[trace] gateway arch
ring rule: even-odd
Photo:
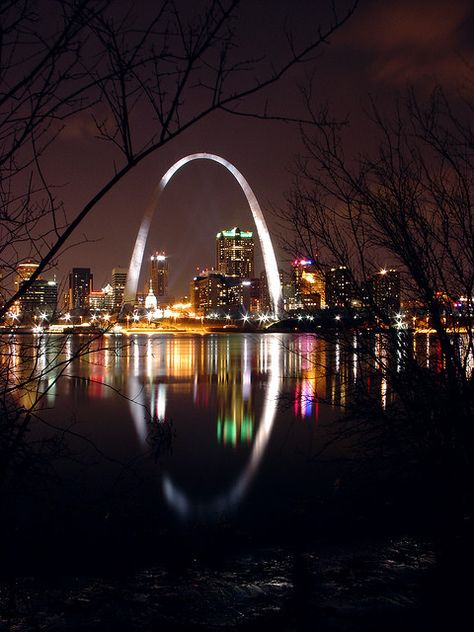
[[[274,250],[269,232],[260,206],[250,186],[247,181],[235,166],[220,156],[207,153],[195,153],[187,156],[174,163],[163,176],[143,217],[137,236],[128,271],[126,285],[124,290],[123,307],[127,308],[135,303],[140,272],[149,231],[154,214],[157,208],[161,193],[176,172],[189,162],[196,160],[210,160],[224,166],[236,179],[247,199],[256,226],[263,257],[272,309],[276,316],[281,310],[282,298],[280,281],[278,268]]]

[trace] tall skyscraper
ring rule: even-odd
[[[218,233],[216,237],[216,267],[217,271],[224,275],[245,278],[249,279],[253,277],[254,265],[254,244],[253,233],[250,231],[242,231],[237,226],[230,230],[224,230]]]
[[[151,285],[154,294],[159,302],[160,297],[164,297],[167,295],[168,287],[168,282],[169,266],[167,258],[164,252],[157,252],[150,257],[150,275]],[[148,286],[148,291],[151,289]]]
[[[73,268],[69,276],[69,309],[84,309],[89,307],[89,295],[93,286],[93,277],[90,268]]]
[[[28,280],[36,270],[39,266],[39,264],[30,259],[22,263],[18,264],[16,268],[16,272],[14,282],[14,292],[17,292],[22,282]]]
[[[383,269],[372,277],[372,285],[373,299],[377,308],[389,313],[400,310],[400,272],[394,269]]]
[[[351,306],[351,302],[353,298],[353,286],[349,269],[345,266],[341,266],[332,268],[327,272],[326,279],[326,301],[329,308],[346,308]]]
[[[297,259],[292,262],[293,281],[295,292],[295,307],[306,309],[319,309],[326,307],[325,278],[324,273],[319,266],[313,260],[307,259]]]
[[[123,300],[123,296],[127,278],[128,270],[127,268],[121,268],[117,267],[112,269],[112,276],[113,298],[113,311],[118,312],[122,305]]]

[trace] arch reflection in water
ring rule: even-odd
[[[267,338],[268,342],[268,348],[266,356],[269,360],[268,371],[269,375],[265,395],[263,409],[249,459],[241,473],[234,481],[227,490],[206,501],[192,498],[175,484],[169,475],[165,475],[163,479],[163,492],[166,500],[172,509],[184,519],[195,518],[213,518],[224,512],[230,511],[241,502],[258,470],[266,450],[273,426],[277,407],[280,388],[281,345],[276,337]]]

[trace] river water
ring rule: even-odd
[[[337,345],[329,352],[327,344],[311,335],[259,334],[169,335],[104,336],[82,350],[89,340],[81,336],[39,338],[34,341],[18,338],[15,353],[24,360],[20,370],[27,375],[32,365],[41,378],[20,393],[19,401],[26,407],[41,392],[40,412],[34,430],[39,439],[49,435],[51,428],[66,430],[64,438],[73,458],[64,458],[60,470],[72,486],[81,485],[81,496],[105,494],[116,476],[139,476],[150,496],[146,503],[181,523],[195,520],[213,522],[253,512],[256,506],[264,513],[266,504],[286,504],[305,494],[314,484],[310,464],[327,439],[327,427],[338,417],[345,402],[347,362],[342,362]]]
[[[241,627],[285,622],[305,626],[315,610],[337,629],[362,629],[373,613],[411,613],[416,619],[423,600],[422,580],[436,565],[433,541],[398,533],[381,536],[356,513],[338,519],[334,507],[345,473],[350,441],[331,443],[336,425],[350,399],[353,386],[366,376],[358,358],[342,351],[337,339],[329,343],[311,334],[213,334],[207,335],[175,334],[104,336],[92,342],[85,336],[15,337],[10,342],[18,379],[33,369],[40,378],[17,393],[17,403],[27,406],[40,395],[40,411],[31,429],[31,441],[49,446],[45,463],[34,466],[35,476],[24,490],[20,480],[5,504],[6,518],[15,522],[15,539],[4,559],[20,578],[15,585],[20,593],[12,610],[17,629],[29,629],[32,619],[24,595],[44,613],[37,621],[95,629],[147,629],[151,621],[170,626],[192,625]],[[371,376],[368,386],[378,392],[383,406],[390,397],[383,380]],[[47,594],[26,576],[41,574],[51,572]],[[349,625],[350,612],[359,612],[361,627]],[[350,610],[336,614],[343,602]]]

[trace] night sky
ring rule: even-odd
[[[290,72],[280,84],[271,88],[266,95],[276,113],[296,115],[304,113],[297,86],[313,75],[314,105],[327,103],[333,116],[350,119],[352,149],[363,150],[368,137],[368,127],[364,117],[371,95],[383,110],[389,110],[396,96],[410,83],[424,96],[439,82],[452,95],[473,91],[474,73],[469,76],[468,66],[474,67],[474,9],[472,0],[362,0],[355,15],[320,52],[317,59]],[[298,126],[277,122],[256,120],[217,112],[194,126],[143,162],[97,206],[70,243],[80,241],[86,236],[91,242],[68,250],[63,256],[58,268],[58,280],[63,281],[71,266],[90,266],[97,290],[109,280],[113,266],[127,266],[142,215],[156,185],[163,174],[176,160],[194,151],[215,153],[234,163],[251,185],[263,209],[277,247],[277,225],[269,209],[284,205],[285,192],[290,188],[294,155],[302,149]],[[177,296],[188,292],[188,284],[197,267],[214,266],[215,235],[219,230],[237,225],[254,230],[250,212],[236,182],[221,166],[205,161],[190,163],[176,174],[163,194],[150,234],[147,252],[157,249],[168,252],[170,267],[170,293]],[[113,172],[113,155],[111,149],[94,139],[95,129],[89,113],[72,117],[47,157],[48,178],[63,186],[61,191],[70,217]],[[242,53],[266,52],[269,58],[279,59],[286,47],[282,25],[286,25],[302,37],[326,18],[323,1],[248,0],[241,5],[239,28]],[[282,264],[289,258],[280,251],[278,256]],[[262,269],[261,258],[257,255],[257,273]],[[140,10],[146,12],[151,4],[143,2]]]

